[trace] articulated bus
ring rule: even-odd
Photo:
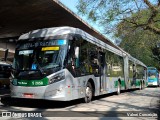
[[[98,96],[104,94],[115,92],[119,95],[122,90],[137,88],[141,89],[146,87],[147,77],[147,68],[143,63],[138,60],[134,58],[124,51],[117,46],[112,46],[94,37],[80,29],[71,27],[56,27],[52,28],[48,28],[31,31],[31,32],[21,35],[17,43],[13,65],[13,68],[11,84],[11,97],[21,98],[42,99],[61,101],[68,101],[76,99],[83,98],[86,103],[90,102],[93,96]]]
[[[154,67],[150,67],[146,68],[148,69],[148,86],[159,86],[160,85],[159,76],[159,71]]]

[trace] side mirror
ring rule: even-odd
[[[4,61],[6,61],[8,56],[8,51],[10,50],[6,49],[4,59]]]
[[[75,47],[75,58],[79,58],[79,47]]]

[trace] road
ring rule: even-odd
[[[28,116],[28,112],[32,112],[36,114],[37,114],[37,116],[42,114],[43,118],[19,118],[19,116],[18,119],[23,119],[27,120],[30,119],[45,120],[54,118],[55,119],[62,120],[60,119],[68,120],[72,119],[73,120],[78,119],[91,120],[89,119],[98,120],[111,119],[116,120],[127,119],[131,119],[136,120],[134,119],[145,120],[156,119],[160,118],[156,116],[160,111],[160,87],[152,87],[150,88],[146,88],[142,90],[137,90],[123,91],[120,95],[112,94],[105,95],[98,97],[94,98],[93,102],[87,103],[83,103],[82,100],[76,100],[69,102],[59,102],[43,100],[18,99],[14,99],[9,97],[9,90],[5,89],[1,89],[0,92],[1,101],[0,104],[0,110],[1,112],[8,111],[8,112],[12,111],[18,111],[22,114],[27,114]],[[10,119],[8,120],[17,119],[17,118],[16,118],[3,117],[3,119]],[[0,116],[0,120],[2,119]]]

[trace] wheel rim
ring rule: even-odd
[[[86,96],[89,100],[90,98],[91,100],[92,92],[89,86],[87,86],[86,91]]]
[[[92,92],[94,92],[92,88],[92,86],[90,82],[88,82],[85,89],[85,98],[84,96],[85,103],[89,103],[92,99],[94,93]]]

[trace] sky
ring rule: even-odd
[[[76,5],[78,1],[79,0],[60,0],[63,4],[76,13],[77,12]]]
[[[78,2],[78,0],[60,0],[63,4],[71,10],[76,14],[82,18],[82,19],[93,27],[100,32],[100,28],[99,30],[98,25],[94,24],[96,23],[90,22],[87,18],[87,17],[80,15],[77,14],[77,11],[76,6]]]
[[[76,6],[78,2],[78,0],[60,0],[63,4],[71,10],[80,17],[86,22],[90,25],[95,29],[101,33],[102,34],[103,34],[102,30],[103,32],[102,28],[101,28],[96,24],[88,20],[86,16],[82,16],[77,14],[77,11]],[[111,40],[112,39],[111,36],[107,35],[109,36],[103,35],[106,37],[110,39]]]

